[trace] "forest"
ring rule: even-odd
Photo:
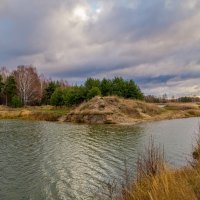
[[[0,71],[0,103],[3,105],[14,107],[30,106],[35,105],[42,105],[65,106],[71,106],[79,104],[92,98],[98,95],[101,96],[108,96],[113,95],[125,98],[144,100],[144,96],[137,84],[132,80],[126,80],[121,77],[116,77],[112,79],[107,79],[105,78],[102,80],[92,78],[88,78],[82,85],[70,85],[64,80],[55,81],[51,79],[47,79],[44,75],[39,75],[36,68],[31,65],[30,66],[20,65],[14,71],[9,72],[6,67],[2,67]]]

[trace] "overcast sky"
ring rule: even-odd
[[[134,79],[146,94],[162,95],[166,92],[169,96],[176,95],[200,95],[200,0],[0,0],[0,66],[7,66],[8,69],[13,69],[22,64],[26,65],[31,64],[38,68],[39,72],[51,77],[65,79],[72,84],[83,82],[88,77],[104,78],[102,77],[112,78],[115,76],[122,76],[127,79]]]

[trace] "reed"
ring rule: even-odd
[[[180,169],[173,169],[167,166],[166,162],[164,158],[164,153],[162,148],[156,146],[152,138],[151,138],[150,142],[143,155],[138,157],[137,168],[137,176],[135,180],[129,181],[129,175],[125,176],[124,184],[121,185],[120,189],[115,190],[117,194],[113,194],[113,189],[109,189],[112,191],[112,196],[110,196],[109,200],[200,200],[200,127],[199,132],[194,149],[193,154],[193,159],[191,163],[187,166]]]

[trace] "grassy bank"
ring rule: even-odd
[[[200,116],[200,105],[196,103],[175,103],[165,104],[161,106],[157,104],[151,103],[147,103],[143,101],[133,100],[129,99],[125,99],[114,96],[109,96],[107,97],[96,97],[87,102],[83,103],[71,111],[68,116],[66,120],[73,122],[93,124],[105,124],[109,123],[114,124],[134,124],[149,121],[155,121],[167,119],[174,119],[181,118],[196,117]]]
[[[200,104],[196,103],[171,103],[165,104],[161,106],[157,104],[149,103],[142,101],[127,99],[120,98],[115,96],[101,97],[97,96],[90,100],[81,104],[78,106],[73,108],[49,106],[39,106],[19,108],[12,108],[4,106],[0,106],[0,119],[11,119],[15,118],[36,120],[57,121],[65,121],[78,123],[95,124],[135,124],[148,121],[155,121],[168,119],[172,119],[194,117],[200,117]]]
[[[166,163],[164,159],[164,155],[160,149],[156,147],[153,143],[147,148],[145,154],[141,156],[138,160],[137,169],[137,176],[136,180],[130,182],[124,179],[124,184],[122,184],[121,188],[116,191],[114,188],[108,188],[109,194],[107,199],[114,200],[200,200],[200,136],[199,138],[193,152],[193,161],[189,162],[187,166],[178,170],[170,168]],[[121,191],[119,195],[119,191]]]
[[[34,120],[53,121],[58,121],[69,112],[69,108],[65,107],[44,106],[38,106],[30,107],[32,106],[20,108],[12,108],[4,106],[0,106],[0,119],[23,119]]]

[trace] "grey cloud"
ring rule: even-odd
[[[132,42],[139,39],[157,35],[166,30],[171,26],[181,20],[189,16],[194,14],[194,12],[199,11],[199,2],[194,8],[188,9],[184,9],[182,5],[185,1],[172,1],[168,6],[165,0],[154,0],[148,1],[140,0],[134,8],[125,6],[127,4],[114,4],[111,8],[107,10],[99,20],[98,23],[91,23],[87,28],[87,30],[93,39],[98,42],[104,42],[119,39],[125,37],[129,37]],[[105,6],[106,8],[106,1]]]
[[[200,2],[196,0],[153,0],[149,1],[143,0],[104,0],[96,1],[96,5],[101,7],[101,12],[96,17],[95,11],[87,0],[45,0],[41,1],[37,0],[33,1],[21,0],[1,0],[0,9],[0,65],[6,65],[14,67],[20,64],[32,64],[37,66],[39,71],[54,77],[61,77],[74,82],[82,82],[87,76],[104,77],[123,76],[127,78],[132,78],[136,80],[146,92],[158,93],[165,89],[170,92],[172,87],[179,88],[190,88],[193,94],[197,86],[197,80],[199,80],[200,62],[199,56],[200,32],[199,24],[200,14]],[[82,7],[89,11],[90,19],[87,21],[83,21],[73,18],[73,11],[77,6]],[[177,88],[175,92],[184,93],[184,89],[179,91]]]

